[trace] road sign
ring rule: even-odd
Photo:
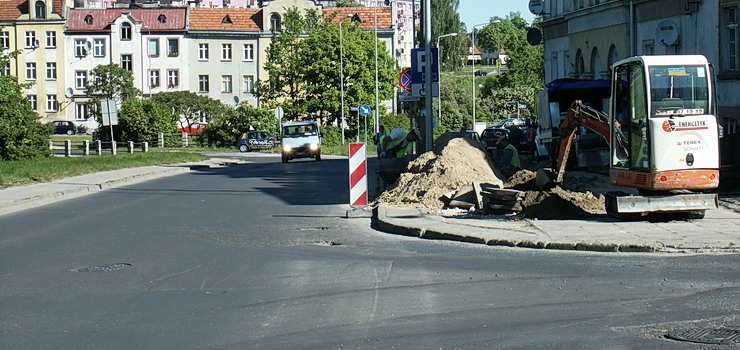
[[[416,83],[412,84],[412,96],[417,97],[425,97],[426,95],[426,84],[420,84],[422,83],[417,84]],[[433,93],[432,97],[439,97],[439,83],[437,82],[433,82],[432,85]]]
[[[102,119],[103,126],[110,126],[119,124],[117,110],[117,106],[115,100],[111,99],[102,99],[101,103],[103,120]]]
[[[406,91],[408,92],[401,92],[399,95],[399,101],[402,102],[415,102],[419,101],[419,97],[414,97],[410,91]]]
[[[365,143],[351,143],[349,146],[350,200],[350,206],[357,207],[362,207],[367,206],[367,168],[366,145]]]
[[[359,111],[361,115],[365,116],[369,115],[371,111],[371,107],[368,105],[367,104],[363,104],[363,105],[359,107]]]
[[[411,75],[413,84],[422,83],[425,81],[424,75],[425,65],[425,49],[412,49],[411,56]],[[431,51],[433,59],[431,63],[432,73],[432,82],[439,82],[438,48],[432,48]]]
[[[350,107],[350,110],[354,112],[355,112],[359,111],[359,107]]]
[[[275,117],[279,120],[281,120],[283,118],[284,114],[284,110],[281,106],[277,106],[275,109]]]
[[[411,72],[411,68],[406,68],[400,73],[399,78],[399,83],[400,87],[404,89],[406,91],[411,91],[410,85],[411,85],[412,80],[410,70]]]

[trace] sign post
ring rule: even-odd
[[[365,117],[365,143],[367,143],[367,131],[368,127],[367,122],[367,117],[371,112],[371,108],[368,104],[363,104],[359,109],[359,113]]]

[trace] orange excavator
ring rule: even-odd
[[[560,142],[554,170],[539,171],[537,182],[543,188],[562,182],[572,145],[578,130],[583,126],[604,137],[610,146],[610,159],[609,178],[612,185],[638,189],[639,196],[620,192],[607,193],[606,207],[608,214],[618,217],[639,217],[651,213],[680,213],[692,218],[702,218],[706,210],[718,207],[717,194],[708,192],[719,187],[719,127],[715,112],[712,72],[705,57],[696,55],[678,55],[674,56],[639,56],[619,61],[612,66],[612,81],[609,115],[583,104],[580,100],[574,100],[560,126]]]

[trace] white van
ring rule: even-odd
[[[314,158],[319,162],[321,159],[321,136],[318,123],[313,120],[305,120],[307,121],[287,122],[282,124],[281,130],[282,162],[285,163],[292,159],[299,158]]]

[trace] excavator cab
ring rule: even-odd
[[[612,66],[612,89],[610,111],[611,134],[609,138],[611,151],[610,182],[614,185],[635,188],[644,196],[635,196],[623,205],[612,203],[612,210],[627,210],[627,206],[633,207],[635,212],[672,211],[701,211],[716,206],[716,195],[700,193],[719,187],[719,141],[718,122],[714,110],[711,71],[705,56],[681,55],[677,56],[639,56],[619,61]],[[610,204],[607,197],[607,211]]]

